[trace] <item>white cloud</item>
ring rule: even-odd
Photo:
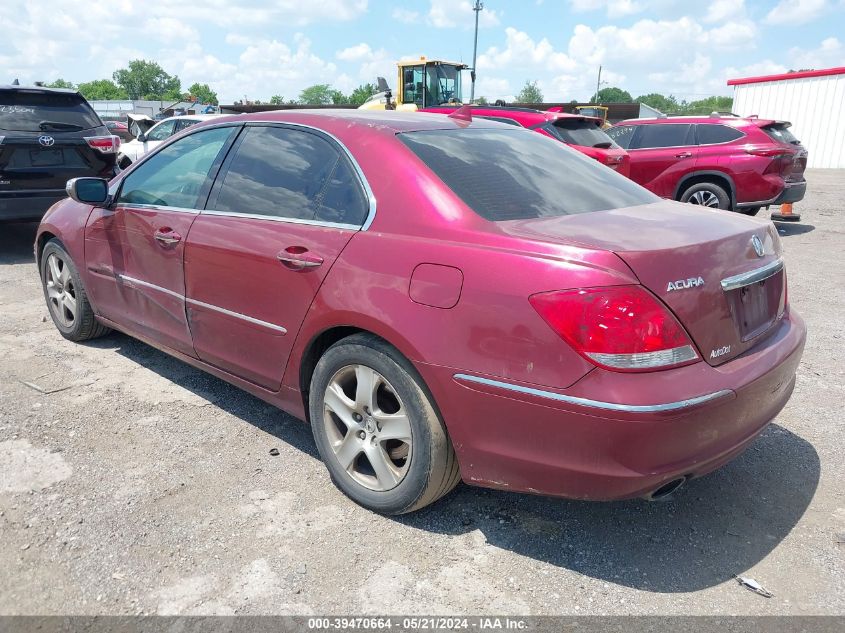
[[[438,28],[452,28],[461,26],[467,29],[474,27],[474,20],[473,3],[468,0],[430,0],[430,8],[428,14],[428,20],[430,24]],[[491,8],[486,7],[479,13],[479,27],[490,27],[498,25],[500,21],[499,12]]]
[[[527,33],[508,26],[506,30],[506,40],[504,48],[492,47],[478,57],[477,63],[478,69],[493,69],[498,70],[519,69],[555,71],[575,70],[576,64],[566,53],[556,51],[548,39],[544,38],[538,42],[532,39]]]
[[[807,23],[812,21],[819,17],[827,4],[826,0],[781,0],[765,17],[764,22],[768,24],[777,24],[794,25]]]
[[[410,24],[418,22],[420,19],[420,14],[419,12],[402,8],[395,8],[392,13],[393,18],[403,23]]]
[[[845,65],[845,44],[835,37],[829,37],[822,41],[818,48],[810,50],[794,47],[789,50],[787,57],[793,70],[808,69],[821,69],[825,68]]]
[[[713,0],[709,5],[704,21],[710,23],[721,22],[731,18],[744,15],[745,11],[744,0]]]
[[[569,0],[570,5],[575,12],[587,12],[591,11],[604,10],[609,18],[617,18],[622,17],[640,12],[645,8],[642,2],[635,0]]]
[[[723,50],[731,50],[755,47],[755,39],[758,35],[758,30],[756,24],[749,20],[741,20],[728,22],[722,26],[712,29],[706,34],[708,42],[714,47]]]
[[[356,75],[361,82],[375,83],[378,76],[385,77],[389,85],[394,85],[396,76],[396,67],[392,57],[384,48],[374,50],[365,42],[339,51],[334,55],[340,61],[359,64]]]

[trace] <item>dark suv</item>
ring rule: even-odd
[[[790,123],[753,117],[720,116],[714,113],[708,117],[670,117],[624,121],[607,130],[607,134],[630,154],[630,178],[660,196],[695,204],[734,210],[753,215],[765,206],[796,202],[803,198],[806,188],[804,173],[807,162],[807,152],[789,130]]]
[[[111,178],[115,172],[115,164],[120,142],[119,137],[112,135],[85,99],[77,91],[37,87],[0,86],[0,221],[38,220],[55,201],[66,197],[65,187],[68,180],[80,176]]]

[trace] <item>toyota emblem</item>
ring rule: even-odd
[[[39,144],[45,147],[52,147],[55,141],[53,137],[46,135],[41,135],[38,140]]]
[[[762,242],[758,236],[754,235],[751,239],[751,243],[754,249],[754,250],[758,257],[763,257],[765,253],[764,248]]]

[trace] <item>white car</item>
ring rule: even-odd
[[[170,117],[156,123],[154,119],[146,115],[128,114],[129,131],[135,138],[131,141],[121,143],[117,163],[121,169],[125,169],[145,154],[151,151],[168,138],[197,123],[220,116],[219,114],[194,115],[186,115]]]

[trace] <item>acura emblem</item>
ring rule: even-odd
[[[754,235],[751,239],[751,243],[754,249],[754,250],[758,257],[763,257],[765,253],[764,248],[762,242],[758,236]]]
[[[45,147],[49,147],[53,146],[54,142],[55,142],[53,137],[46,135],[41,135],[38,139],[39,144]]]

